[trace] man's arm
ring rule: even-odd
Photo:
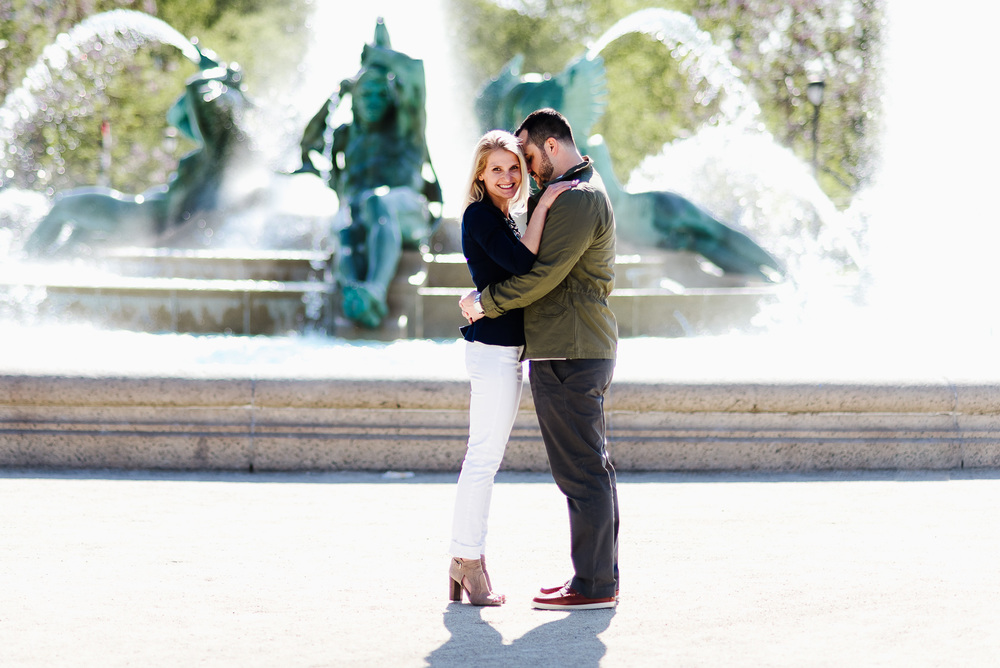
[[[536,261],[529,272],[487,287],[481,296],[480,302],[486,317],[496,317],[511,309],[522,308],[542,298],[563,281],[592,242],[596,218],[589,198],[583,190],[574,189],[561,194],[549,210],[544,234]]]

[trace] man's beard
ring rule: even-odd
[[[549,183],[552,179],[554,169],[549,157],[542,151],[540,158],[541,164],[537,170],[535,170],[539,186],[543,187]]]

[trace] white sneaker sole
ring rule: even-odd
[[[535,602],[533,600],[532,607],[536,609],[551,610],[581,610],[600,609],[615,608],[618,603],[615,601],[600,602],[594,603],[566,605],[568,604],[555,604]]]

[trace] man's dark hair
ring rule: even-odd
[[[549,108],[534,111],[528,115],[515,132],[519,136],[521,132],[526,131],[530,142],[537,147],[542,148],[546,140],[551,137],[562,143],[566,142],[575,145],[571,126],[565,117],[556,110]]]

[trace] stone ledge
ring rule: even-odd
[[[234,377],[221,378],[0,374],[0,406],[168,406],[332,408],[468,409],[468,381],[454,379],[371,379],[325,378],[298,379]],[[608,410],[645,413],[656,412],[757,414],[762,413],[848,413],[865,414],[888,413],[950,413],[994,415],[1000,419],[999,384],[990,382],[911,381],[905,382],[848,381],[815,383],[796,381],[777,381],[647,382],[632,380],[615,380],[608,398]],[[532,408],[531,395],[526,382],[521,404],[522,410]]]
[[[468,421],[468,384],[459,380],[227,379],[4,375],[0,377],[0,467],[35,467],[254,470],[420,470],[457,471],[464,452]],[[994,400],[999,387],[989,383],[859,383],[733,382],[712,384],[615,382],[607,402],[610,451],[620,470],[731,470],[942,469],[1000,466],[1000,408]],[[503,464],[506,470],[545,470],[546,462],[532,408],[530,391],[525,387],[522,406]]]

